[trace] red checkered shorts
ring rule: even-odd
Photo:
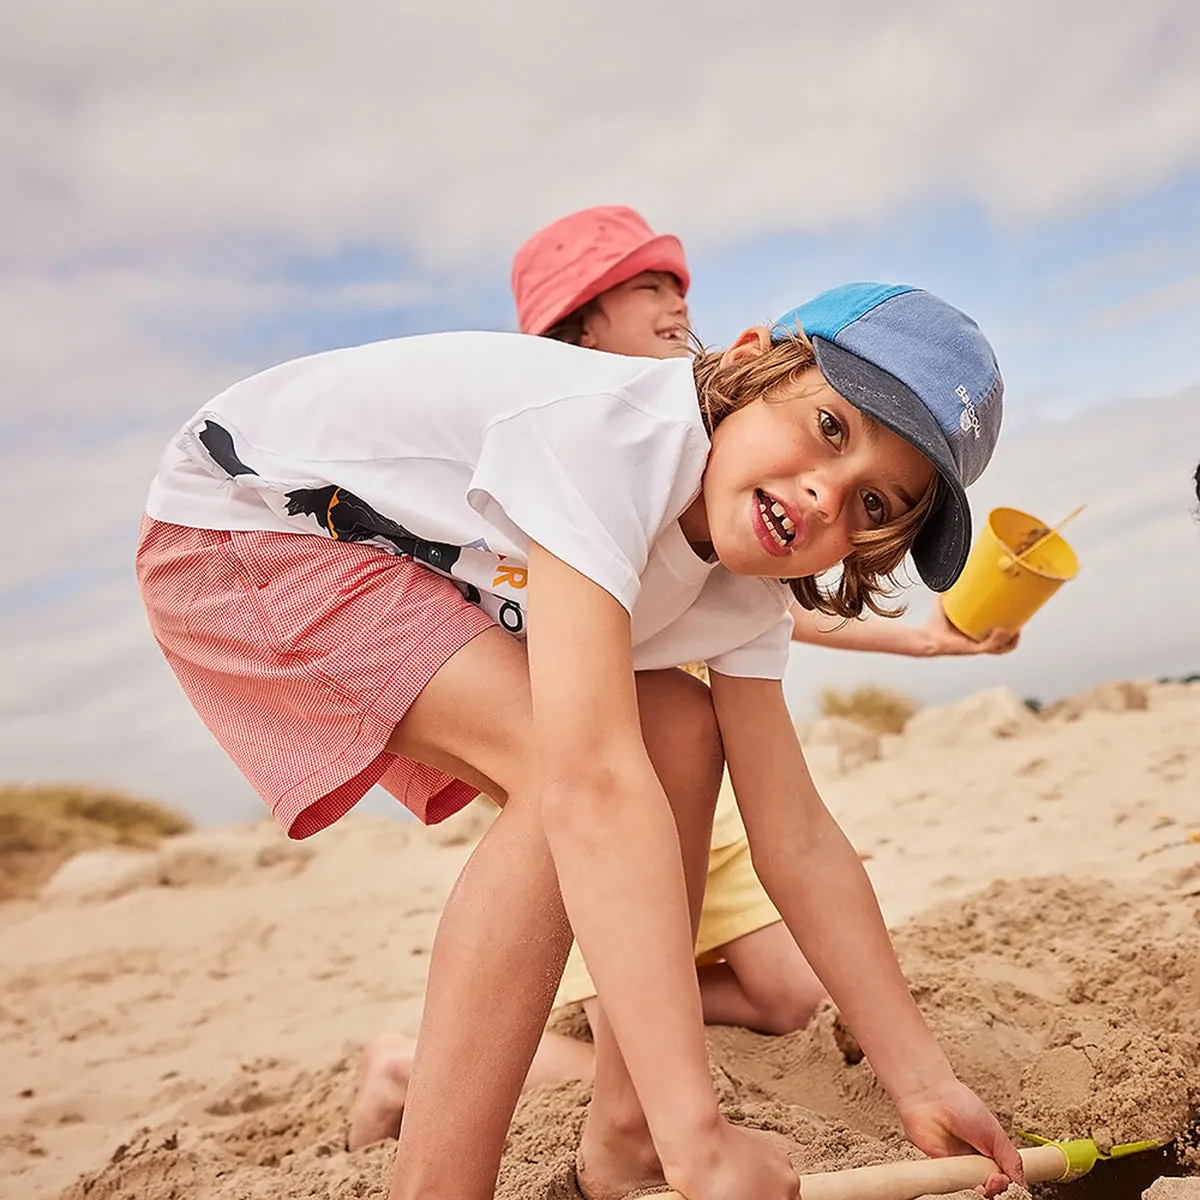
[[[311,836],[344,814],[378,782],[428,825],[452,815],[476,794],[473,788],[432,767],[384,751],[388,738],[425,685],[457,650],[494,622],[446,579],[415,563],[378,549],[305,534],[257,531],[218,531],[178,526],[144,517],[137,555],[137,572],[152,631],[188,697],[207,727],[293,839]]]

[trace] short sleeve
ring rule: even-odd
[[[675,518],[698,487],[706,454],[693,425],[649,413],[622,394],[569,396],[500,417],[485,429],[480,455],[467,492],[468,503],[488,522],[525,550],[534,541],[606,590],[631,612],[652,545],[667,522]]]
[[[707,660],[711,670],[729,676],[750,678],[783,679],[788,661],[793,623],[790,612],[785,612],[771,627],[749,642]]]

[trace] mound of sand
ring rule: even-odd
[[[82,851],[112,847],[145,849],[156,845],[165,837],[184,833],[192,828],[189,818],[158,803],[83,785],[61,784],[33,785],[0,785],[0,900],[35,895],[63,864]],[[120,850],[113,852],[118,859],[123,855]]]
[[[0,1080],[0,1173],[25,1198],[101,1199],[383,1197],[391,1147],[345,1152],[345,1118],[354,1079],[356,1044],[387,1027],[415,1033],[428,952],[441,903],[488,815],[480,806],[434,832],[367,817],[349,820],[315,840],[303,864],[263,851],[278,837],[262,826],[219,836],[246,844],[242,869],[141,887],[108,902],[17,902],[0,909]],[[1200,1110],[1200,838],[1200,687],[1147,687],[1145,707],[1094,707],[1010,728],[1011,706],[992,697],[963,702],[958,743],[916,732],[899,737],[886,756],[830,777],[826,796],[867,860],[915,995],[960,1073],[1011,1127],[1049,1136],[1093,1136],[1102,1147],[1145,1138],[1168,1143],[1166,1150],[1098,1166],[1090,1179],[1042,1192],[1043,1196],[1135,1198],[1154,1183],[1153,1200],[1196,1199],[1189,1144]],[[836,1169],[910,1155],[886,1095],[828,1005],[804,1032],[777,1039],[730,1028],[710,1031],[712,1069],[724,1109],[733,1119],[784,1134],[802,1171]],[[588,1089],[576,1082],[526,1096],[513,1123],[498,1196],[576,1198],[570,1165]]]

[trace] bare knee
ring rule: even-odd
[[[754,1027],[763,1032],[774,1034],[789,1033],[806,1027],[826,993],[823,985],[784,925],[779,922],[731,943],[726,952],[727,960],[754,1015]]]
[[[801,958],[795,969],[785,969],[754,976],[751,980],[739,979],[744,993],[755,1013],[755,1028],[762,1032],[779,1035],[797,1031],[806,1027],[825,994],[823,986],[807,963]]]
[[[816,1009],[820,996],[804,989],[789,990],[783,987],[772,987],[762,992],[757,992],[747,995],[756,1013],[755,1027],[761,1032],[776,1035],[781,1035],[801,1030],[807,1026]]]

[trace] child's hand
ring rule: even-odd
[[[801,1200],[799,1177],[778,1142],[769,1135],[733,1126],[722,1119],[711,1139],[706,1138],[703,1150],[684,1172],[669,1172],[669,1183],[689,1200]]]
[[[989,654],[1006,654],[1017,647],[1021,633],[1010,633],[1003,629],[992,630],[978,642],[959,631],[947,618],[940,602],[936,599],[929,617],[922,628],[927,656],[951,656]]]
[[[990,1176],[985,1186],[985,1194],[990,1197],[1003,1190],[1011,1182],[1024,1183],[1023,1163],[1016,1149],[992,1113],[973,1092],[958,1080],[954,1078],[950,1084],[908,1097],[897,1105],[909,1140],[930,1157],[977,1153],[993,1159],[1004,1173]]]

